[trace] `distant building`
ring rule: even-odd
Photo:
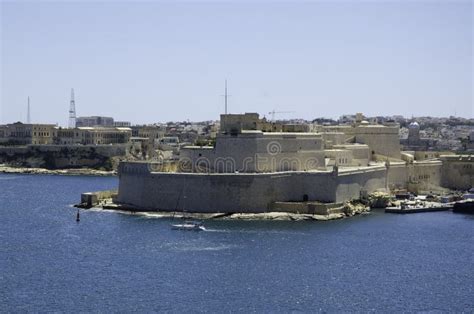
[[[77,117],[76,120],[76,127],[114,127],[114,120],[112,117],[96,116],[90,116],[86,117]]]
[[[94,128],[90,127],[81,127],[73,129],[65,129],[59,128],[55,130],[54,143],[64,145],[75,145],[79,144],[84,145],[99,145],[122,144],[130,142],[132,132],[130,128],[114,128],[98,127]]]
[[[428,150],[436,145],[436,140],[427,138],[421,138],[420,133],[420,125],[415,120],[408,125],[408,135],[407,139],[403,139],[400,141],[403,146],[403,150],[416,151],[424,151]]]
[[[276,132],[301,133],[310,131],[310,127],[308,124],[294,123],[287,124],[275,122],[267,121],[266,118],[260,119],[258,113],[246,113],[244,114],[222,114],[220,122],[220,132],[226,134],[234,134],[232,135],[240,134],[244,130],[256,130],[264,132]]]
[[[257,125],[260,121],[258,113],[246,113],[244,114],[221,114],[220,125],[220,130],[222,133],[237,134],[244,130],[257,130]]]
[[[16,122],[16,123],[4,125],[0,127],[0,142],[6,144],[12,145],[47,144],[53,144],[54,131],[55,125],[51,124],[24,124],[20,122]]]
[[[283,124],[282,127],[282,132],[289,132],[304,133],[308,133],[310,130],[309,125],[307,124]]]
[[[362,121],[359,123],[355,123],[351,125],[324,126],[320,129],[326,142],[327,147],[335,148],[336,145],[347,144],[366,144],[370,150],[370,159],[381,159],[390,158],[399,159],[401,158],[401,154],[399,138],[399,124],[395,123],[377,124],[371,124],[366,121]]]
[[[180,142],[178,137],[174,136],[169,136],[171,137],[164,137],[159,139],[158,142],[158,148],[162,150],[172,150],[178,148]]]
[[[466,145],[466,150],[470,151],[474,151],[474,131],[471,131],[468,137],[468,139]]]
[[[154,140],[159,139],[165,136],[166,132],[166,128],[161,126],[149,125],[151,126],[135,126],[131,127],[132,132],[132,136],[138,138],[147,138],[150,142],[154,142]]]
[[[114,126],[117,127],[129,127],[131,126],[131,122],[125,121],[114,121]]]

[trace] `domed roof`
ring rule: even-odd
[[[409,125],[409,128],[419,128],[419,124],[415,121],[413,123],[412,121]]]

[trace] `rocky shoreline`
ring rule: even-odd
[[[60,175],[85,176],[116,176],[116,171],[105,171],[87,168],[63,169],[56,169],[54,170],[42,168],[13,167],[2,165],[0,165],[0,173],[17,174],[23,174]]]
[[[280,212],[250,213],[193,213],[149,211],[134,210],[133,208],[126,207],[118,204],[114,204],[111,199],[103,200],[97,205],[91,208],[93,210],[109,210],[116,211],[120,213],[150,217],[161,218],[181,218],[186,219],[209,220],[262,220],[285,221],[325,221],[341,219],[363,214],[370,214],[370,208],[360,204],[354,205],[350,203],[345,204],[342,211],[337,213],[330,213],[326,215]],[[81,204],[76,205],[77,208],[86,208]]]

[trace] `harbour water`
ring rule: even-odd
[[[114,177],[76,177],[40,175],[16,175],[0,174],[0,312],[75,312],[79,311],[110,312],[153,311],[176,312],[339,312],[343,311],[374,312],[474,312],[474,216],[441,212],[400,215],[386,214],[382,211],[342,220],[325,222],[231,221],[205,221],[207,232],[191,232],[170,230],[170,220],[152,215],[135,215],[103,211],[81,211],[81,222],[76,223],[76,209],[70,206],[78,201],[81,192],[115,188],[119,182]]]

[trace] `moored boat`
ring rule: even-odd
[[[460,201],[455,203],[453,207],[453,212],[458,213],[463,213],[474,214],[474,201],[472,200],[468,201]]]

